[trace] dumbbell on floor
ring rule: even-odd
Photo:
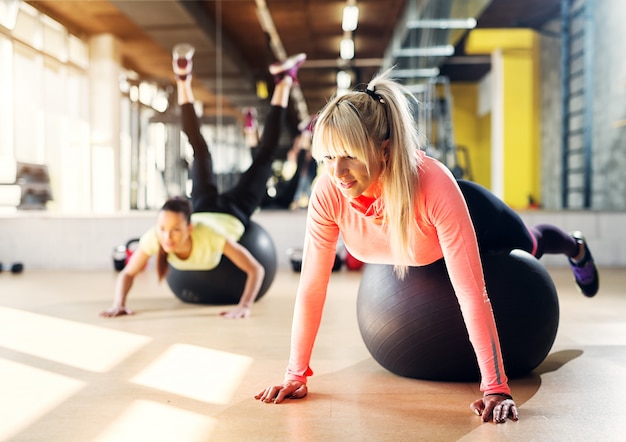
[[[9,271],[12,273],[20,273],[22,272],[24,267],[22,263],[18,262],[8,265],[7,263],[7,265],[0,263],[0,272]]]

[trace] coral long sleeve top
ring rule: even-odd
[[[498,336],[490,302],[486,289],[476,237],[465,201],[455,179],[444,165],[420,152],[422,163],[420,167],[420,188],[415,205],[423,211],[416,221],[419,227],[415,233],[411,266],[424,266],[444,258],[478,362],[481,374],[481,390],[486,393],[510,393],[508,382],[504,369]],[[330,176],[323,174],[316,183],[309,206],[304,244],[301,278],[297,293],[292,328],[291,353],[285,379],[305,382],[313,373],[309,365],[314,343],[319,328],[340,232],[347,249],[355,258],[367,263],[394,264],[387,228],[378,216],[383,201],[369,199],[362,196],[352,199],[344,196],[332,182]]]

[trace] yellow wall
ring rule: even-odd
[[[539,137],[539,108],[537,92],[538,87],[535,60],[531,51],[508,51],[503,55],[504,69],[504,149],[505,153],[504,174],[505,201],[516,208],[527,208],[530,195],[539,202],[540,176]]]
[[[453,98],[453,125],[456,145],[467,149],[467,157],[469,161],[469,165],[464,162],[465,158],[460,150],[459,155],[459,164],[465,169],[469,168],[470,178],[474,181],[488,188],[491,184],[491,121],[490,116],[479,117],[477,113],[478,103],[478,83],[454,83],[450,85]]]
[[[540,121],[539,90],[539,37],[534,31],[523,29],[504,30],[494,29],[479,29],[470,32],[465,49],[468,54],[484,54],[497,53],[502,64],[501,77],[493,80],[495,84],[502,84],[502,95],[494,98],[501,100],[503,126],[502,155],[505,160],[501,170],[492,170],[492,134],[491,116],[487,115],[479,118],[477,114],[478,85],[462,83],[452,85],[454,108],[453,120],[456,143],[469,149],[473,180],[491,189],[493,173],[503,178],[503,200],[514,208],[527,208],[530,196],[539,203],[540,199]]]
[[[453,97],[453,104],[452,121],[454,132],[455,145],[459,148],[458,157],[459,165],[465,170],[468,168],[463,153],[460,149],[465,148],[469,150],[476,145],[476,110],[477,102],[476,85],[469,83],[457,83],[451,85],[450,91]],[[469,154],[469,168],[472,168],[471,153]]]

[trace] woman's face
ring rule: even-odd
[[[192,225],[188,223],[185,215],[181,213],[165,210],[159,212],[157,219],[157,229],[159,242],[166,253],[175,253],[183,249],[190,237]]]
[[[382,162],[370,165],[369,170],[363,162],[355,158],[347,156],[331,156],[329,155],[324,157],[324,163],[334,183],[344,196],[351,198],[355,198],[361,195],[371,197],[375,197],[375,190],[378,188],[377,181],[382,171],[383,166]]]

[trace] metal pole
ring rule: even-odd
[[[568,208],[569,174],[569,165],[568,161],[569,155],[569,134],[570,130],[569,113],[570,87],[570,0],[561,0],[561,99],[562,104],[561,109],[562,113],[561,140],[562,163],[561,178],[562,208]]]

